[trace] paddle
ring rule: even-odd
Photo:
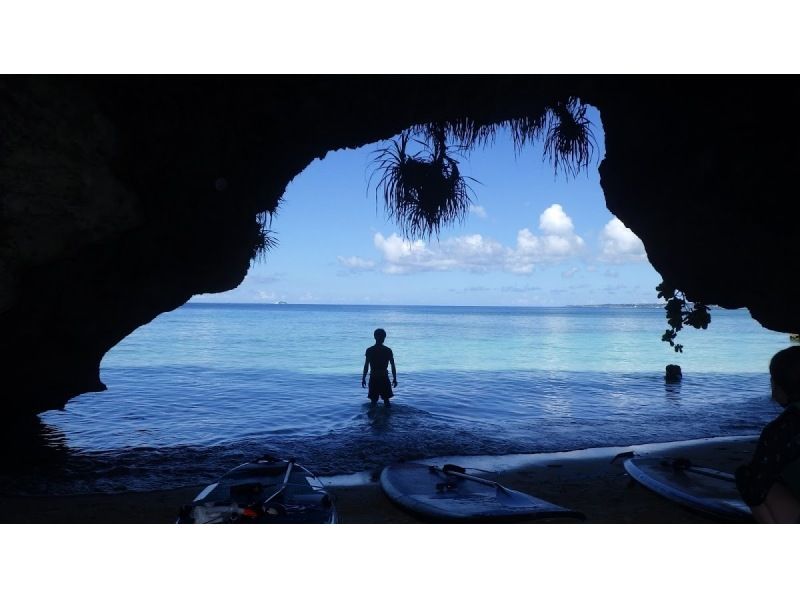
[[[675,457],[673,458],[666,458],[662,460],[662,464],[667,467],[677,470],[682,470],[729,482],[735,482],[735,475],[709,468],[697,466],[693,465],[689,459],[681,457]],[[627,451],[616,455],[610,462],[613,463],[619,459],[626,459],[633,458],[637,456],[634,451]]]
[[[582,512],[567,509],[521,492],[508,488],[495,481],[467,474],[465,468],[452,464],[447,464],[442,467],[428,465],[429,473],[463,479],[496,488],[496,499],[500,505],[510,508],[518,508],[522,511],[538,518],[566,517],[584,520],[586,516]],[[454,487],[450,484],[437,484],[437,490],[440,486],[450,489]],[[460,496],[456,495],[456,499],[463,499],[468,501],[471,497],[467,495]]]
[[[666,464],[677,470],[684,470],[716,479],[735,483],[735,475],[725,472],[703,467],[693,465],[689,459],[679,457],[671,460],[665,460],[665,464]]]
[[[429,466],[430,471],[461,478],[485,485],[494,487],[497,492],[498,498],[502,497],[502,502],[515,506],[529,506],[532,502],[529,496],[523,493],[508,488],[495,481],[485,479],[465,473],[465,469],[459,466],[451,464],[446,464],[441,468],[434,465]]]
[[[268,498],[262,502],[262,507],[266,506],[268,503],[284,492],[288,484],[288,481],[292,471],[294,464],[294,459],[290,459],[289,461],[283,481],[278,489]]]

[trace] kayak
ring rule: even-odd
[[[176,523],[337,523],[337,514],[333,500],[321,482],[312,472],[293,461],[266,456],[254,461],[240,465],[226,473],[217,481],[203,489],[190,504],[182,506]]]

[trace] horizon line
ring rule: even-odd
[[[500,304],[484,305],[452,304],[439,304],[409,303],[405,304],[395,303],[327,303],[272,301],[268,302],[260,301],[223,301],[189,300],[184,305],[194,304],[219,305],[275,306],[280,305],[303,306],[340,307],[458,307],[481,308],[574,308],[593,307],[664,307],[667,303],[651,303],[647,302],[637,303],[608,303],[586,304],[542,305],[504,305]]]

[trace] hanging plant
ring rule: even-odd
[[[461,175],[457,160],[452,157],[453,147],[447,145],[445,129],[443,125],[433,135],[430,143],[416,139],[412,140],[427,150],[410,154],[408,147],[411,140],[409,132],[403,133],[387,147],[377,151],[374,161],[375,171],[383,173],[376,186],[376,194],[382,193],[387,214],[397,222],[405,236],[413,238],[438,234],[442,226],[465,219],[472,201],[472,191],[465,177]]]
[[[675,342],[678,332],[686,325],[699,329],[706,329],[710,323],[711,317],[708,306],[699,302],[690,302],[683,293],[665,282],[663,282],[655,288],[658,292],[658,297],[666,299],[665,309],[667,322],[669,327],[662,336],[662,341],[667,342],[673,347],[675,352],[683,352],[683,345]]]
[[[557,172],[560,166],[565,173],[576,177],[582,168],[587,168],[594,153],[595,140],[590,121],[586,116],[587,105],[581,103],[575,98],[571,98],[567,101],[558,103],[552,107],[544,143],[544,156],[550,158]]]
[[[380,173],[375,195],[382,194],[387,215],[396,222],[406,237],[438,236],[441,227],[465,219],[472,201],[473,192],[468,182],[476,180],[461,174],[458,161],[453,157],[494,142],[499,128],[510,128],[517,153],[527,144],[543,139],[543,159],[550,159],[556,172],[560,169],[573,177],[589,165],[596,143],[590,120],[586,116],[587,106],[574,96],[564,100],[541,105],[526,116],[494,123],[488,122],[479,123],[467,117],[413,126],[376,153],[372,175]],[[414,153],[408,151],[411,142],[424,149]]]
[[[251,261],[260,261],[265,259],[267,252],[277,246],[278,242],[270,228],[274,212],[262,212],[257,214],[255,225],[253,246],[251,252]]]

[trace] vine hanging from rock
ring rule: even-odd
[[[667,322],[670,326],[662,336],[662,341],[667,342],[674,348],[675,352],[683,352],[683,345],[675,342],[678,332],[686,325],[699,329],[706,329],[710,323],[711,317],[708,306],[701,302],[692,302],[688,300],[684,292],[680,291],[672,285],[663,282],[656,287],[659,299],[663,297],[666,301],[665,309]]]

